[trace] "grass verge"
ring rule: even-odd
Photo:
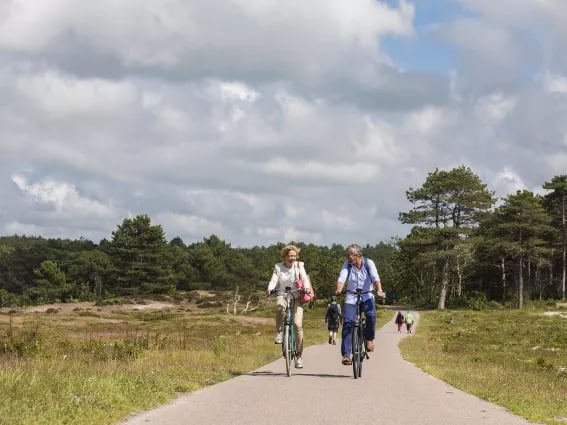
[[[403,357],[428,373],[466,392],[507,408],[514,413],[533,422],[557,425],[567,423],[567,320],[557,316],[546,316],[543,309],[482,312],[464,311],[421,311],[418,331],[410,338],[403,339],[399,344]]]
[[[133,413],[149,409],[173,399],[179,395],[246,373],[278,358],[282,352],[273,343],[273,308],[269,306],[248,316],[226,314],[220,310],[179,306],[156,311],[119,310],[114,307],[92,308],[63,313],[0,314],[0,390],[3,400],[0,404],[0,425],[40,425],[55,424],[98,425],[116,423]],[[305,311],[304,324],[307,345],[326,342],[327,336],[323,308]]]

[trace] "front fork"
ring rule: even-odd
[[[294,327],[292,321],[292,312],[291,308],[286,308],[284,322],[284,328],[288,325],[290,330],[289,335],[291,342],[292,351],[291,352],[291,358],[294,358],[296,354],[295,351],[295,332]],[[284,333],[284,338],[282,342],[282,353],[284,357],[288,348],[288,343],[286,339],[285,332]]]
[[[355,315],[353,328],[353,332],[360,332],[360,336],[362,336],[362,338],[364,357],[369,360],[369,356],[366,350],[366,316],[361,318],[361,314],[360,312]],[[355,325],[359,325],[358,327]]]

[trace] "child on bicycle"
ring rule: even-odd
[[[383,297],[384,295],[376,266],[374,261],[363,257],[362,253],[362,249],[359,245],[351,244],[346,248],[345,252],[347,261],[342,266],[336,285],[336,295],[342,294],[345,284],[348,291],[356,291],[359,287],[364,292],[370,291],[374,287],[378,296]],[[347,292],[343,310],[343,321],[341,351],[343,357],[342,364],[347,365],[352,364],[352,341],[351,337],[353,328],[354,318],[357,312],[356,295]],[[366,349],[369,353],[374,350],[374,346],[376,319],[376,310],[374,296],[371,292],[362,296],[363,308],[366,315]]]

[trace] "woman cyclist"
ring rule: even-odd
[[[303,262],[298,261],[299,248],[293,245],[287,245],[280,251],[284,262],[276,263],[274,269],[267,291],[269,296],[275,288],[284,291],[286,286],[296,289],[295,283],[298,279],[302,279],[306,286],[305,290],[311,290],[307,276]],[[296,338],[296,347],[295,368],[303,368],[303,361],[302,357],[303,345],[303,330],[302,326],[303,314],[303,309],[300,299],[300,291],[294,292],[293,314],[293,320]],[[275,314],[276,332],[274,343],[278,344],[282,344],[282,326],[284,321],[285,309],[285,304],[283,296],[278,295],[276,299],[276,310]]]

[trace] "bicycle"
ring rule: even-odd
[[[362,292],[362,289],[358,288],[354,291],[348,290],[343,291],[343,294],[350,293],[357,296],[356,304],[357,306],[357,311],[354,318],[352,333],[352,358],[353,374],[355,379],[360,378],[362,374],[362,364],[364,359],[369,359],[369,357],[366,348],[366,315],[362,314],[364,311],[362,299],[362,295],[374,292],[372,291],[368,291]]]
[[[283,331],[282,342],[282,354],[285,359],[286,369],[286,373],[288,377],[291,376],[291,362],[296,358],[296,347],[295,330],[293,324],[293,312],[295,300],[293,293],[300,291],[304,291],[304,289],[294,289],[292,290],[290,286],[286,286],[285,291],[277,290],[272,291],[271,295],[282,295],[285,303],[285,312],[282,333]]]

